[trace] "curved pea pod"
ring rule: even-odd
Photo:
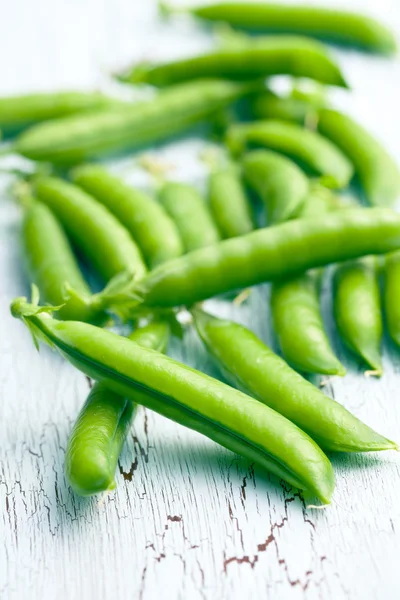
[[[92,296],[90,288],[84,279],[66,235],[64,231],[54,214],[45,204],[32,200],[25,210],[22,228],[22,238],[24,254],[31,280],[37,285],[46,302],[57,306],[63,305],[57,313],[58,318],[69,320],[79,320],[98,323],[104,322],[105,316],[102,307],[101,294]],[[67,286],[74,292],[68,293]]]
[[[320,448],[308,435],[282,416],[257,400],[189,367],[153,350],[145,349],[111,332],[85,324],[71,321],[63,322],[53,319],[47,314],[51,309],[28,304],[25,299],[18,298],[12,304],[11,310],[14,316],[22,319],[34,335],[59,349],[65,358],[87,375],[105,383],[111,390],[202,434],[231,450],[259,464],[291,485],[310,491],[325,503],[329,502],[334,488],[334,478],[332,466]]]
[[[372,370],[371,373],[378,376],[382,375],[381,345],[383,330],[380,293],[377,270],[377,262],[375,257],[367,257],[355,261],[351,261],[338,266],[335,273],[334,282],[334,313],[338,330],[343,340],[350,349],[364,360]]]
[[[83,162],[95,157],[113,154],[129,149],[135,149],[176,136],[203,122],[209,122],[222,110],[240,98],[255,90],[255,83],[239,84],[227,81],[209,80],[189,83],[175,86],[158,94],[151,100],[135,103],[125,107],[82,115],[77,115],[36,125],[32,127],[17,137],[13,146],[14,151],[32,160],[45,161],[62,165],[69,165]]]
[[[299,4],[280,4],[272,2],[245,2],[224,2],[208,5],[190,7],[187,11],[199,18],[212,22],[225,22],[236,28],[247,30],[287,34],[300,34],[341,44],[384,55],[393,55],[396,51],[396,40],[392,32],[384,25],[375,19],[360,13],[319,6],[311,6]],[[165,13],[169,11],[168,6],[163,3]]]
[[[243,326],[227,320],[218,319],[196,308],[193,312],[198,333],[220,368],[230,382],[245,390],[273,409],[279,412],[306,432],[326,451],[351,452],[363,452],[381,450],[397,449],[397,445],[374,431],[354,416],[341,405],[330,398],[292,369],[254,334]]]
[[[260,120],[264,120],[269,119],[273,120],[294,122],[300,125],[304,125],[310,122],[315,124],[318,119],[318,109],[322,107],[325,103],[323,99],[319,96],[296,97],[292,95],[284,97],[278,96],[269,90],[252,97],[250,105],[250,111],[253,117]]]
[[[338,66],[328,53],[324,45],[303,37],[289,36],[272,36],[258,40],[250,39],[246,43],[230,44],[226,46],[201,55],[159,64],[140,63],[118,77],[124,81],[132,83],[145,83],[159,87],[163,87],[179,82],[201,78],[215,77],[241,81],[276,75],[290,75],[296,77],[307,77],[328,85],[348,87]]]
[[[159,201],[176,224],[186,252],[190,251],[216,243],[220,240],[220,235],[211,213],[209,207],[194,187],[180,182],[166,182],[161,188],[159,192]]]
[[[121,223],[125,226],[139,246],[148,265],[152,268],[166,260],[179,256],[183,253],[183,247],[179,232],[174,222],[160,204],[146,194],[133,188],[117,177],[107,172],[104,168],[94,165],[79,167],[72,173],[73,181],[91,195],[113,213]]]
[[[352,162],[368,201],[372,206],[391,206],[400,196],[400,174],[399,167],[383,147],[381,143],[351,118],[339,112],[329,109],[321,109],[318,114],[318,129],[320,133],[337,145],[348,157]]]
[[[394,252],[389,254],[385,257],[383,298],[384,312],[386,323],[390,336],[395,343],[400,347],[400,304],[399,300],[400,296],[400,252]]]
[[[234,125],[229,128],[226,135],[226,142],[228,147],[234,154],[238,154],[249,145],[263,146],[275,151],[284,153],[304,165],[314,173],[320,175],[324,184],[330,187],[346,187],[354,174],[352,164],[341,150],[331,142],[316,132],[312,131],[291,123],[275,120],[268,120]]]
[[[273,282],[271,289],[271,310],[274,327],[283,354],[289,363],[302,372],[335,375],[345,375],[345,369],[335,355],[325,330],[320,307],[320,285],[323,273],[319,270],[312,272],[306,273],[294,278]],[[311,218],[342,208],[342,204],[339,198],[331,191],[319,185],[313,184],[306,201],[297,215],[298,219]]]
[[[270,225],[282,222],[291,218],[299,211],[304,203],[310,188],[308,179],[300,168],[289,159],[271,151],[260,150],[250,152],[243,157],[242,165],[244,178],[249,185],[260,197],[265,206],[267,214],[267,220]]]
[[[82,496],[88,496],[115,489],[115,473],[119,457],[127,435],[136,413],[137,405],[131,400],[111,391],[103,381],[95,384],[82,408],[74,425],[67,445],[65,463],[65,471],[67,479],[74,492]],[[146,348],[152,348],[160,352],[165,352],[170,330],[166,322],[156,321],[140,329],[135,330],[128,338]]]
[[[240,237],[222,241],[212,246],[197,250],[159,266],[133,286],[132,293],[137,298],[136,302],[149,306],[167,307],[184,305],[188,306],[216,295],[262,283],[298,275],[310,269],[371,254],[383,254],[400,249],[400,216],[390,209],[378,208],[341,210],[311,219],[299,219],[255,231]]]
[[[255,227],[251,206],[244,189],[237,170],[231,166],[217,168],[210,175],[208,185],[210,208],[216,223],[223,238],[229,238],[243,235],[252,231]]]
[[[301,372],[343,376],[346,372],[343,366],[334,354],[325,330],[320,308],[319,291],[319,273],[309,273],[296,278],[275,282],[272,287],[271,298],[271,310],[274,328],[283,354],[288,363]]]
[[[127,230],[105,207],[88,194],[75,185],[54,177],[38,177],[34,183],[35,193],[39,200],[50,208],[61,222],[71,240],[78,246],[104,280],[108,281],[115,276],[125,271],[133,274],[137,277],[142,277],[146,271],[139,249]]]
[[[0,128],[8,133],[12,133],[21,129],[42,121],[63,117],[76,113],[102,109],[109,107],[123,105],[123,103],[115,99],[109,98],[98,92],[88,92],[64,91],[62,92],[46,92],[12,96],[0,97]]]

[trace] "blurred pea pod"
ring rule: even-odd
[[[195,79],[214,77],[239,81],[268,77],[281,74],[296,77],[306,77],[328,85],[347,87],[346,82],[338,66],[323,44],[301,36],[271,36],[266,38],[234,41],[209,52],[197,56],[156,64],[146,62],[134,65],[118,77],[123,81],[137,84],[145,83],[159,87],[168,86],[172,84]]]
[[[233,125],[229,128],[226,135],[226,143],[231,152],[237,155],[250,145],[261,146],[284,154],[306,166],[312,173],[320,175],[324,184],[330,187],[346,187],[353,174],[353,167],[349,160],[338,147],[318,133],[284,121],[269,120]]]
[[[311,123],[312,127],[317,129],[321,135],[328,139],[340,149],[352,164],[363,189],[367,200],[372,206],[391,206],[400,196],[400,172],[399,167],[380,142],[362,126],[349,116],[335,110],[325,107],[323,102],[319,103],[310,102],[306,96],[302,97],[291,96],[285,97],[279,97],[268,93],[255,96],[252,102],[252,109],[254,116],[264,119],[281,119],[306,124]]]
[[[236,28],[250,31],[289,34],[301,34],[379,54],[390,55],[395,54],[397,44],[394,36],[388,28],[377,20],[364,14],[326,7],[301,4],[282,4],[274,2],[220,2],[181,9],[175,9],[166,2],[160,2],[160,8],[164,14],[183,11],[188,12],[197,17],[212,22],[225,22]]]
[[[252,189],[259,195],[265,206],[268,224],[270,225],[282,222],[294,216],[302,207],[309,192],[309,181],[299,167],[289,159],[274,152],[263,150],[250,152],[243,157],[242,165],[244,178]]]
[[[8,134],[16,132],[33,124],[78,113],[124,106],[124,102],[117,99],[108,97],[98,92],[61,91],[63,92],[47,92],[0,97],[0,128]]]

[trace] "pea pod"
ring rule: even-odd
[[[164,261],[183,254],[183,247],[177,227],[159,203],[144,193],[131,187],[118,178],[109,173],[102,167],[94,165],[78,167],[73,173],[73,181],[109,209],[128,230],[140,248],[148,264],[152,268]]]
[[[353,174],[353,167],[348,159],[339,148],[318,133],[284,121],[270,120],[232,125],[228,130],[226,136],[226,142],[230,150],[236,154],[241,152],[249,145],[263,146],[275,151],[284,153],[309,168],[312,172],[321,176],[324,184],[330,187],[346,187]]]
[[[116,488],[114,477],[119,457],[128,432],[134,418],[137,407],[130,399],[126,399],[118,394],[109,390],[105,382],[96,382],[79,414],[71,433],[66,450],[65,469],[67,479],[73,490],[81,496],[88,496]],[[146,348],[152,348],[160,352],[164,352],[168,341],[168,325],[164,322],[154,322],[142,328],[135,330],[128,338]]]
[[[390,206],[400,197],[400,169],[393,159],[375,138],[351,118],[339,112],[329,109],[321,109],[318,114],[318,129],[320,133],[337,145],[348,157],[354,165],[355,171],[360,181],[368,201],[372,206]]]
[[[137,301],[149,306],[167,307],[185,305],[189,306],[199,301],[223,293],[269,281],[296,276],[310,269],[370,254],[384,254],[400,248],[400,216],[390,209],[376,208],[364,209],[358,208],[334,212],[311,219],[299,219],[255,231],[240,237],[226,240],[209,247],[197,250],[159,266],[134,286],[132,293],[137,296]]]
[[[385,318],[389,334],[395,343],[400,347],[400,305],[399,301],[400,295],[400,252],[394,252],[389,254],[385,257],[384,276],[383,301]]]
[[[300,125],[305,125],[308,121],[317,122],[318,116],[318,109],[322,108],[324,102],[319,96],[311,101],[309,98],[299,98],[292,95],[284,97],[278,96],[269,90],[253,97],[251,101],[250,110],[253,117],[260,120],[264,120],[268,119],[282,121],[292,121]]]
[[[216,168],[210,175],[208,184],[209,186],[209,195],[210,207],[216,223],[221,233],[223,238],[227,238],[239,236],[248,233],[254,229],[254,219],[249,202],[239,176],[235,168],[231,166]]]
[[[64,91],[62,92],[46,92],[12,96],[0,97],[0,128],[8,132],[13,132],[42,121],[63,117],[76,113],[102,109],[113,106],[119,106],[124,104],[116,99],[109,98],[98,92],[88,92]]]
[[[289,36],[272,36],[258,40],[250,39],[244,43],[231,44],[201,55],[159,64],[143,63],[136,65],[120,76],[123,81],[133,83],[145,83],[159,87],[162,87],[181,82],[200,78],[217,77],[240,81],[282,74],[297,77],[307,77],[328,85],[348,87],[338,66],[330,56],[323,44],[303,37]]]
[[[377,262],[375,257],[366,257],[362,259],[342,264],[336,270],[334,280],[334,314],[339,333],[344,341],[351,350],[366,362],[376,375],[382,375],[381,345],[383,332],[380,293],[377,271]]]
[[[320,307],[320,286],[322,275],[321,271],[315,271],[300,275],[294,278],[273,282],[270,301],[272,318],[276,335],[283,354],[287,361],[298,370],[302,372],[332,375],[344,375],[346,371],[334,353],[325,330]],[[301,218],[313,218],[339,208],[340,201],[331,191],[319,186],[313,186],[307,199],[297,216]]]
[[[308,433],[324,450],[344,452],[363,452],[379,450],[397,449],[397,445],[374,431],[354,416],[341,405],[325,395],[317,388],[292,369],[248,329],[231,321],[218,319],[196,308],[193,312],[197,330],[204,343],[229,381],[250,393],[268,406],[277,411]]]
[[[300,210],[309,192],[309,181],[301,169],[289,159],[271,151],[260,150],[247,153],[243,159],[242,164],[244,177],[248,184],[260,197],[266,208],[268,225],[282,222],[291,218]]]
[[[317,184],[311,186],[310,192],[305,202],[301,208],[297,216],[299,218],[312,218],[327,213],[338,210],[342,210],[346,207],[350,208],[355,207],[350,204],[346,206],[338,195],[326,188]]]
[[[343,376],[347,372],[333,352],[325,330],[320,309],[319,292],[319,273],[308,273],[308,274],[274,283],[272,287],[271,298],[271,310],[274,328],[283,354],[288,363],[301,372]]]
[[[199,123],[208,121],[225,108],[243,96],[254,90],[255,84],[237,84],[225,81],[212,80],[194,82],[173,87],[160,93],[152,100],[133,104],[123,108],[70,117],[33,126],[16,138],[13,149],[18,153],[30,159],[64,165],[69,165],[87,161],[91,158],[137,148],[173,137],[192,128]]]
[[[34,184],[34,189],[38,199],[49,207],[61,222],[70,238],[78,246],[93,265],[99,274],[107,281],[123,271],[131,272],[137,277],[143,276],[146,270],[139,250],[126,229],[108,210],[91,196],[76,186],[54,177],[39,177]]]
[[[84,279],[65,233],[54,214],[45,204],[32,200],[26,208],[23,221],[22,232],[22,239],[25,257],[31,281],[37,285],[42,295],[47,302],[54,305],[65,305],[56,313],[59,318],[69,320],[81,320],[91,322],[102,322],[105,317],[100,300],[100,295],[92,296],[90,288]],[[73,290],[73,294],[67,294],[66,284]]]
[[[197,17],[213,22],[225,22],[236,28],[248,30],[287,34],[301,34],[332,42],[346,45],[380,54],[391,55],[396,52],[396,40],[391,31],[384,25],[375,19],[359,13],[319,6],[313,6],[298,4],[279,4],[275,2],[221,2],[216,4],[190,7],[186,10]],[[164,5],[164,11],[168,12],[168,6]]]
[[[334,488],[334,478],[331,464],[323,452],[309,436],[285,418],[258,401],[218,381],[155,351],[143,348],[113,333],[87,324],[70,321],[62,322],[48,316],[49,308],[28,304],[25,299],[20,298],[13,301],[11,309],[14,316],[22,319],[34,334],[59,349],[65,358],[87,375],[105,383],[113,391],[205,435],[229,449],[255,461],[291,485],[310,491],[325,503],[329,502]]]
[[[319,132],[341,149],[353,164],[368,201],[372,205],[378,205],[388,206],[393,204],[400,195],[400,172],[398,166],[378,140],[350,117],[337,111],[310,102],[306,99],[273,97],[269,94],[256,97],[252,105],[254,115],[259,118],[274,119],[278,118],[296,121],[303,123],[310,118],[318,128]]]
[[[176,224],[178,229],[186,251],[190,251],[216,243],[220,240],[220,235],[209,208],[196,189],[189,185],[177,182],[165,182],[159,193],[159,199],[161,204]]]

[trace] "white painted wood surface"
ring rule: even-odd
[[[25,328],[8,314],[9,301],[27,290],[18,239],[21,213],[5,193],[10,179],[3,175],[0,180],[0,291],[1,313],[0,358],[1,417],[0,422],[0,599],[94,599],[223,599],[266,598],[275,600],[324,599],[395,599],[400,597],[398,567],[400,552],[400,461],[395,453],[333,458],[338,483],[332,506],[322,512],[306,508],[298,493],[206,439],[147,411],[140,412],[121,458],[117,492],[101,499],[81,500],[68,489],[63,472],[64,451],[71,426],[88,391],[88,380],[45,347],[37,354]],[[165,56],[210,45],[208,33],[184,19],[168,25],[157,20],[155,2],[134,0],[3,0],[0,45],[0,93],[62,87],[108,86],[106,73],[134,58]],[[350,111],[380,137],[400,161],[398,113],[400,98],[400,63],[348,52],[337,54],[354,91],[350,94],[335,91],[338,104]],[[365,380],[360,365],[344,352],[336,338],[335,345],[350,372],[343,381],[333,381],[326,390],[371,425],[392,438],[400,440],[400,354],[385,344],[385,374],[381,381]],[[255,292],[247,305],[235,310],[224,304],[213,305],[221,314],[230,314],[258,332],[267,341],[273,341],[268,320],[267,289],[267,285]],[[195,160],[202,143],[194,139],[160,149],[160,154],[178,167],[176,175],[200,183],[205,169]],[[341,3],[379,16],[400,32],[399,0],[354,0]],[[181,347],[176,344],[170,349],[174,356],[213,374],[213,367],[193,332],[189,330]],[[138,184],[146,184],[130,158],[117,165]],[[324,313],[332,331],[329,293],[324,296]]]

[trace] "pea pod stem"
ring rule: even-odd
[[[14,316],[23,319],[34,335],[56,348],[75,366],[87,375],[99,381],[105,382],[112,391],[135,401],[171,419],[205,435],[229,449],[257,462],[292,485],[308,490],[325,503],[329,503],[334,487],[334,478],[331,464],[320,448],[302,431],[285,418],[258,401],[218,381],[155,351],[143,348],[115,334],[83,323],[58,321],[49,317],[49,308],[33,306],[20,298],[13,301],[11,309]]]
[[[397,449],[397,445],[374,431],[355,417],[341,405],[326,396],[291,368],[248,329],[234,322],[216,318],[195,307],[192,311],[198,333],[229,382],[248,392],[270,407],[282,414],[305,431],[325,450],[344,452],[361,452],[390,449]]]
[[[110,491],[116,487],[115,478],[115,472],[120,454],[131,425],[137,411],[137,406],[131,399],[127,399],[110,390],[104,382],[97,382],[92,389],[74,424],[66,449],[65,470],[67,479],[73,490],[81,496],[89,496],[106,491]],[[165,352],[170,330],[166,321],[155,321],[140,329],[136,329],[128,338],[144,348],[152,348],[160,352]]]
[[[216,295],[262,283],[298,275],[310,269],[371,254],[383,254],[400,249],[400,216],[390,209],[377,208],[363,209],[358,208],[335,212],[310,219],[299,219],[255,231],[240,237],[223,241],[210,247],[197,250],[159,266],[134,286],[132,291],[145,305],[155,307],[190,306],[197,302]]]

